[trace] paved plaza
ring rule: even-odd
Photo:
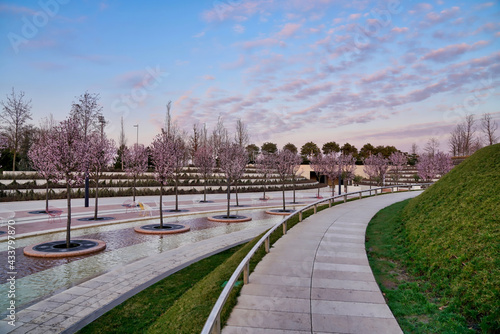
[[[394,202],[415,196],[420,192],[405,192],[349,202],[321,212],[293,228],[285,237],[279,240],[250,277],[250,284],[244,287],[224,333],[274,333],[346,332],[375,332],[394,333],[401,332],[375,282],[368,263],[364,247],[364,234],[367,223],[378,210]],[[0,323],[0,333],[72,333],[148,286],[196,261],[249,240],[266,230],[268,225],[218,236],[181,247],[137,261],[111,271],[56,294],[18,311],[15,327],[8,325],[4,318]],[[42,215],[29,215],[26,211],[40,208],[32,206],[43,206],[43,201],[10,203],[10,208],[15,214],[19,236],[29,236],[64,229],[66,221],[50,221]],[[181,196],[181,208],[189,208],[189,214],[210,210],[214,212],[224,209],[225,199],[223,195],[211,195],[212,203],[196,203],[196,196]],[[139,218],[136,212],[125,212],[122,198],[102,198],[101,215],[113,215],[116,219],[113,223]],[[278,193],[272,193],[273,199],[267,202],[255,201],[259,194],[240,194],[240,201],[247,208],[279,206],[281,199]],[[96,222],[81,222],[76,219],[90,214],[93,208],[83,208],[83,199],[74,200],[75,206],[75,224],[77,228],[94,225]],[[315,201],[315,191],[300,192],[299,199],[304,205]],[[145,202],[154,202],[155,197],[140,199]],[[51,205],[63,207],[58,201],[51,201]]]

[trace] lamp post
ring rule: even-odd
[[[138,140],[139,128],[139,124],[134,125],[132,126],[137,128],[136,146],[137,145],[138,147]]]

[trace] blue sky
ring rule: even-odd
[[[174,119],[188,132],[196,122],[212,128],[220,115],[231,132],[237,119],[242,119],[249,128],[252,143],[274,142],[281,146],[290,141],[299,147],[309,140],[321,145],[329,141],[348,142],[360,148],[363,144],[392,145],[407,151],[414,141],[422,148],[430,137],[436,137],[445,151],[450,130],[466,113],[491,113],[500,124],[499,74],[500,70],[500,1],[386,1],[294,0],[155,1],[110,1],[42,0],[37,1],[1,1],[0,6],[0,73],[0,95],[2,99],[13,88],[24,91],[32,100],[33,123],[52,113],[57,120],[64,120],[77,97],[86,91],[100,94],[104,115],[109,121],[108,134],[117,140],[122,115],[129,144],[135,141],[135,123],[140,125],[139,141],[147,145],[160,130],[164,120],[167,102],[171,99]]]

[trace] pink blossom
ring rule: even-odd
[[[66,248],[70,247],[71,210],[71,188],[82,183],[84,178],[84,173],[86,169],[87,159],[87,144],[83,140],[83,135],[79,128],[78,124],[74,118],[69,118],[58,125],[53,129],[52,133],[49,137],[49,153],[54,165],[54,169],[57,180],[61,180],[66,182],[67,190],[67,206],[68,210],[66,236]]]
[[[147,171],[148,163],[148,153],[146,148],[141,144],[134,144],[131,149],[125,148],[123,155],[124,170],[129,176],[133,177],[133,200],[135,203],[135,192],[136,180],[138,176]]]
[[[215,161],[213,149],[207,144],[203,144],[202,146],[198,148],[194,154],[193,160],[194,164],[198,169],[198,172],[201,173],[204,179],[204,202],[206,202],[206,186],[208,178],[213,172],[215,165]]]
[[[287,179],[291,177],[294,173],[294,168],[297,162],[297,154],[295,154],[289,150],[285,149],[284,150],[280,150],[273,155],[275,156],[274,163],[274,170],[279,176],[282,183],[282,193],[283,211],[286,211],[285,194],[285,183]]]
[[[113,162],[117,150],[114,142],[112,139],[108,139],[103,133],[94,132],[89,135],[88,152],[87,157],[89,178],[93,179],[96,186],[95,193],[95,203],[94,220],[97,220],[98,208],[98,201],[99,181],[102,176],[103,171]]]
[[[401,173],[403,169],[407,164],[408,159],[407,159],[406,155],[400,152],[394,152],[389,158],[389,160],[392,166],[392,170],[395,172],[396,178],[396,183],[399,183],[399,178]]]
[[[248,156],[243,148],[239,145],[235,143],[223,143],[220,148],[218,157],[219,159],[220,170],[223,172],[227,181],[228,192],[227,201],[227,217],[230,217],[230,185],[235,182],[242,177],[248,160]]]

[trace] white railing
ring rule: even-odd
[[[376,197],[378,192],[382,193],[384,189],[390,189],[391,192],[394,192],[394,188],[408,188],[409,191],[414,187],[426,186],[433,183],[424,183],[420,184],[394,185],[352,192],[342,194],[319,200],[303,207],[287,216],[269,230],[266,233],[254,246],[241,262],[235,270],[225,286],[214,306],[202,330],[201,334],[219,334],[221,331],[221,321],[220,317],[222,309],[241,273],[243,272],[243,283],[248,285],[250,272],[250,261],[262,244],[264,244],[266,253],[270,253],[270,235],[282,225],[283,231],[283,236],[287,231],[287,221],[292,217],[298,215],[301,223],[303,212],[311,208],[314,208],[314,214],[316,214],[318,205],[327,202],[330,208],[333,202],[338,198],[343,198],[343,202],[346,203],[349,196],[358,195],[360,200],[365,192],[372,196],[372,191]]]

